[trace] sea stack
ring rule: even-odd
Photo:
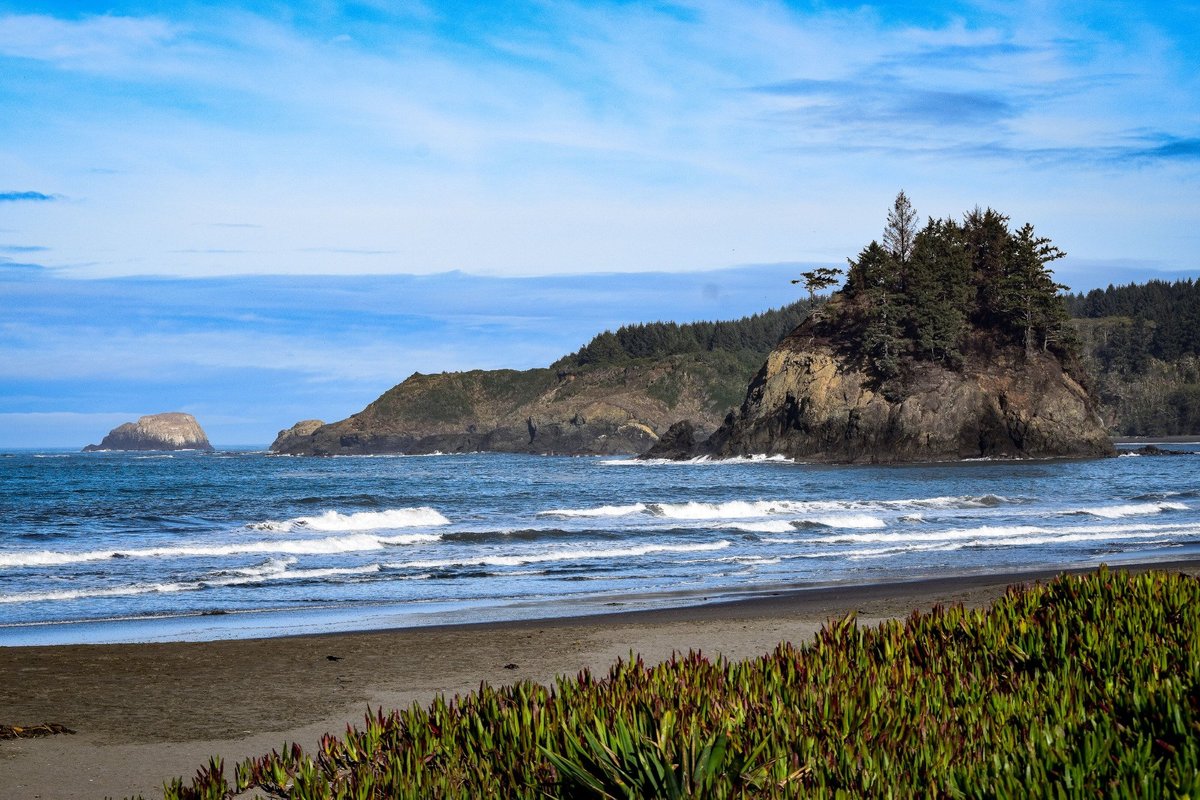
[[[707,440],[687,448],[655,446],[645,457],[681,459],[704,455],[721,458],[759,454],[782,455],[803,461],[846,463],[893,463],[988,458],[1092,457],[1111,455],[1114,449],[1089,395],[1054,356],[1037,352],[1027,356],[1015,347],[972,359],[958,371],[927,362],[907,363],[905,379],[884,386],[869,372],[847,361],[832,346],[814,343],[810,326],[804,326],[782,342],[750,385],[744,404]],[[670,433],[661,442],[672,442]]]
[[[143,416],[135,423],[125,423],[115,428],[97,445],[88,445],[83,452],[104,451],[159,451],[192,450],[213,451],[212,447],[205,433],[192,415],[178,412],[171,412]]]
[[[963,221],[931,220],[920,230],[902,192],[888,217],[882,245],[873,241],[849,266],[845,287],[776,346],[748,387],[744,402],[709,439],[690,444],[686,428],[672,429],[643,458],[733,457],[764,454],[781,455],[804,461],[847,463],[896,463],[988,458],[1100,457],[1114,454],[1110,437],[1083,383],[1065,308],[1047,264],[1063,254],[1029,225],[1011,231],[1006,217],[991,210],[970,212]],[[826,287],[832,270],[803,273],[810,289]]]

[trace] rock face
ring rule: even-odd
[[[713,364],[688,357],[675,356],[651,363],[593,368],[575,371],[553,369],[477,371],[431,375],[414,374],[350,418],[322,426],[312,419],[281,432],[271,448],[276,453],[311,455],[455,453],[487,451],[541,454],[599,455],[644,453],[675,420],[690,417],[705,436],[713,431],[736,400],[711,395]]]
[[[309,436],[325,424],[322,420],[314,419],[300,421],[291,427],[280,431],[270,447],[271,452],[287,452],[289,446],[294,442]]]
[[[809,462],[882,463],[1024,457],[1091,457],[1112,455],[1113,447],[1091,398],[1054,355],[1038,351],[1028,354],[1016,347],[992,348],[968,356],[961,368],[953,370],[933,361],[906,362],[902,376],[883,383],[841,353],[835,344],[814,335],[807,323],[780,343],[750,385],[744,402],[708,440],[664,456],[682,458],[706,455],[717,457],[778,454]]]
[[[689,419],[673,424],[642,457],[646,459],[665,459],[678,460],[690,458],[697,454],[697,444],[695,427]]]
[[[198,450],[209,451],[214,450],[205,433],[191,414],[172,412],[143,416],[135,423],[125,423],[113,429],[99,445],[88,445],[83,452],[114,450],[121,451],[174,450]]]

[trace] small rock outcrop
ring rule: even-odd
[[[697,453],[697,438],[694,424],[689,420],[684,420],[673,424],[651,448],[640,457],[644,459],[664,459],[677,460],[689,458]]]
[[[206,435],[192,414],[171,412],[144,416],[135,423],[125,423],[115,428],[106,435],[100,444],[87,445],[83,452],[108,451],[214,450]]]
[[[269,448],[273,452],[281,453],[286,452],[293,443],[311,435],[325,424],[322,420],[314,419],[309,419],[298,422],[289,428],[281,430]]]

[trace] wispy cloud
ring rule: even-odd
[[[1189,160],[1200,159],[1200,137],[1194,138],[1179,138],[1168,136],[1163,136],[1164,141],[1160,144],[1139,150],[1135,148],[1130,149],[1128,156],[1134,158],[1142,158],[1152,160],[1162,159],[1169,160]]]
[[[34,191],[0,191],[0,202],[45,202],[54,201],[60,199],[59,195],[50,194]]]
[[[74,68],[102,71],[135,67],[141,58],[175,38],[174,26],[162,19],[119,15],[84,16],[76,19],[60,19],[52,16],[33,14],[0,16],[0,54],[21,59],[46,61]]]

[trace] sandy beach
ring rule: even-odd
[[[600,673],[633,651],[652,663],[691,649],[734,660],[763,654],[783,640],[806,643],[825,621],[855,611],[861,624],[869,625],[941,604],[987,605],[1012,584],[1048,578],[1051,572],[921,579],[911,582],[796,590],[751,599],[681,608],[575,618],[282,638],[192,643],[0,647],[0,724],[26,726],[57,722],[76,734],[0,741],[0,786],[5,799],[45,798],[161,797],[164,779],[191,774],[213,754],[224,757],[228,775],[235,761],[296,741],[306,746],[361,719],[367,707],[406,707],[435,697],[469,692],[483,682],[502,684],[526,679],[544,683],[586,668]],[[1155,568],[1200,573],[1200,560],[1151,565]]]

